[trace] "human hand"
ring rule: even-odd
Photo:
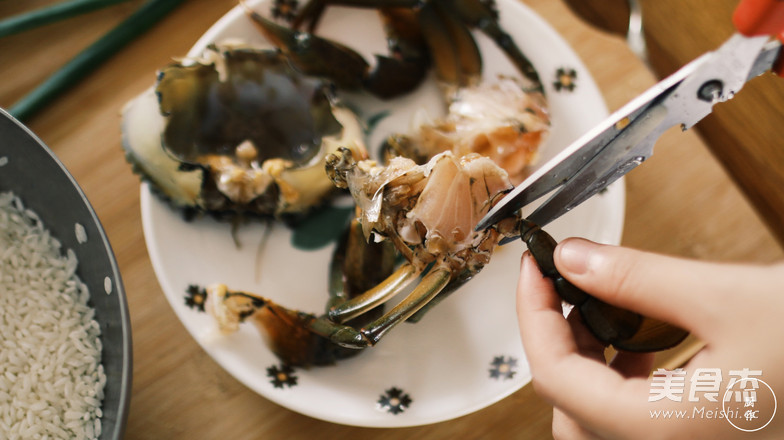
[[[649,376],[653,358],[651,354],[620,352],[607,364],[604,357],[604,347],[587,331],[576,312],[564,319],[560,300],[550,281],[542,276],[532,256],[526,252],[522,258],[517,307],[522,340],[530,366],[536,392],[554,406],[553,435],[557,438],[736,438],[742,433],[728,421],[745,429],[760,428],[775,412],[772,394],[762,382],[784,397],[784,345],[778,340],[784,333],[784,264],[768,266],[735,265],[692,261],[647,253],[619,247],[599,245],[582,239],[568,239],[559,244],[554,255],[556,266],[563,276],[588,293],[611,304],[665,321],[690,331],[707,345],[683,368],[688,375],[681,384],[681,401],[669,397],[656,400]],[[742,413],[724,412],[725,418],[705,411],[720,410],[733,374],[745,368],[760,372],[755,405],[757,420],[745,421]],[[784,416],[777,413],[770,424],[750,435],[754,438],[780,438],[784,432]],[[720,378],[713,377],[718,399],[714,403],[705,392],[706,381],[695,372],[714,372],[719,370]],[[682,415],[665,418],[656,415],[668,410],[683,411]],[[729,393],[730,397],[744,382],[739,382]]]

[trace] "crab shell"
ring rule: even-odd
[[[324,171],[324,157],[342,147],[347,147],[360,157],[367,157],[360,122],[354,113],[336,103],[328,84],[300,74],[290,66],[287,59],[277,51],[250,47],[238,42],[209,46],[201,57],[171,64],[160,71],[156,86],[127,103],[122,112],[123,146],[129,161],[144,178],[150,181],[155,189],[175,206],[222,214],[254,214],[277,217],[301,214],[322,203],[335,189]]]

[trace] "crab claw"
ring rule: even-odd
[[[205,310],[214,317],[221,332],[228,334],[237,331],[240,323],[249,320],[256,326],[271,351],[286,364],[293,366],[326,365],[333,364],[336,360],[346,358],[359,352],[357,350],[347,349],[331,343],[329,339],[318,333],[323,333],[318,318],[314,315],[289,309],[260,296],[244,292],[230,291],[224,284],[214,284],[206,287],[201,294],[206,295]],[[318,332],[313,329],[318,328]]]
[[[619,350],[635,352],[648,352],[664,350],[673,347],[683,341],[690,334],[682,329],[652,318],[608,304],[586,293],[561,276],[554,264],[553,253],[557,244],[555,239],[535,224],[523,218],[520,223],[520,237],[525,242],[545,277],[550,278],[561,299],[573,305],[587,328],[603,344],[610,345]]]
[[[305,32],[282,26],[264,17],[246,6],[247,13],[266,38],[286,55],[293,66],[306,75],[325,78],[335,83],[337,87],[348,90],[366,90],[380,98],[385,99],[401,95],[415,89],[424,79],[428,66],[426,60],[416,59],[408,59],[376,55],[376,67],[371,71],[369,63],[355,51],[339,43]]]
[[[256,326],[270,350],[285,364],[293,366],[328,365],[360,353],[359,349],[373,345],[374,341],[363,334],[361,330],[365,324],[378,320],[383,314],[383,308],[376,303],[364,308],[362,316],[348,318],[339,323],[330,320],[328,314],[318,315],[289,309],[255,293],[232,291],[222,284],[215,284],[202,288],[190,286],[185,302],[211,314],[222,333],[232,333],[238,330],[241,322],[250,321]],[[390,242],[367,243],[358,221],[353,220],[340,240],[333,254],[330,270],[328,309],[350,302],[355,297],[381,283],[394,270],[396,255]]]

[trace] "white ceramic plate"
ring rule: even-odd
[[[292,232],[283,226],[275,226],[266,244],[260,245],[266,227],[258,224],[243,225],[238,232],[239,248],[235,246],[230,225],[205,218],[185,223],[181,214],[160,201],[143,184],[141,204],[146,242],[156,274],[171,306],[191,334],[220,365],[249,388],[283,406],[312,417],[343,424],[377,427],[399,427],[434,423],[474,412],[502,399],[530,381],[530,374],[520,341],[514,308],[516,283],[523,243],[511,244],[497,250],[490,264],[473,280],[434,309],[418,325],[401,324],[374,348],[332,367],[290,370],[282,382],[275,377],[284,368],[265,346],[255,328],[249,323],[230,336],[217,336],[211,317],[186,306],[184,299],[187,286],[223,282],[233,288],[261,293],[286,306],[318,313],[324,309],[328,263],[332,248],[305,251],[291,246]],[[545,83],[553,123],[551,137],[542,150],[542,162],[607,116],[605,105],[587,70],[565,42],[540,18],[516,0],[498,0],[502,24],[533,62]],[[620,182],[547,227],[557,239],[578,235],[606,243],[619,243],[624,215],[624,188]],[[328,10],[318,33],[344,42],[368,57],[386,48],[378,17],[373,11],[335,7]],[[437,114],[443,110],[437,89],[431,81],[415,94],[386,103],[360,97],[350,97],[366,115],[389,109],[393,112],[377,126],[368,144],[374,150],[385,133],[407,131],[412,111],[422,106]],[[218,22],[195,44],[190,55],[199,54],[206,45],[232,36],[262,44],[263,39],[240,9],[234,9]],[[484,35],[478,35],[487,77],[500,73],[517,74],[503,54]],[[273,0],[250,2],[258,12],[269,15]]]

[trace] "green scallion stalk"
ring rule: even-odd
[[[13,116],[22,121],[26,120],[66,89],[80,80],[125,45],[150,28],[184,0],[150,0],[144,4],[128,18],[77,55],[37,87],[14,104],[8,110]]]
[[[129,1],[127,0],[71,0],[17,15],[0,21],[0,38],[51,23],[69,18],[81,14],[119,3]]]

